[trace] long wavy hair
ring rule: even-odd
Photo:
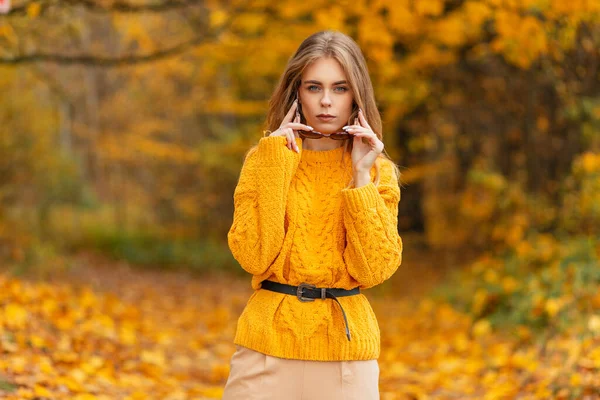
[[[381,117],[376,103],[372,84],[365,59],[357,43],[350,37],[338,31],[326,30],[312,34],[303,41],[289,61],[269,101],[269,108],[266,120],[266,132],[274,131],[278,129],[283,119],[292,105],[301,82],[302,73],[308,65],[322,57],[330,57],[336,60],[345,72],[354,99],[352,112],[347,122],[348,125],[354,124],[354,119],[358,117],[358,109],[361,108],[366,119],[378,138],[383,141]],[[401,176],[397,166],[384,151],[378,157],[389,161],[392,165],[398,179]],[[353,140],[348,138],[341,162],[346,153],[350,156],[352,149]],[[376,161],[375,185],[379,184],[379,166]],[[303,116],[301,123],[306,123]],[[347,186],[353,185],[352,180]]]

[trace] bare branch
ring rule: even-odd
[[[163,59],[180,54],[201,43],[207,39],[204,37],[197,37],[189,41],[167,49],[161,50],[145,55],[132,55],[120,57],[107,57],[92,55],[75,55],[75,56],[45,53],[37,53],[9,58],[0,58],[0,65],[11,65],[26,64],[38,62],[49,62],[64,65],[81,65],[101,67],[116,67],[140,64]]]
[[[71,6],[82,6],[89,11],[101,13],[156,13],[169,11],[197,5],[203,4],[203,0],[181,0],[173,1],[165,0],[161,3],[143,4],[130,4],[124,1],[117,1],[109,6],[99,4],[93,0],[64,0],[60,1],[52,0],[38,1],[41,7],[40,14],[43,15],[50,7]],[[27,8],[35,1],[30,1],[26,3],[12,8],[6,15],[11,16],[27,15]]]
[[[107,57],[100,55],[67,55],[55,53],[36,53],[0,58],[0,65],[14,65],[29,64],[39,62],[48,62],[63,65],[80,65],[106,68],[128,66],[146,63],[163,59],[181,54],[200,44],[205,43],[209,40],[219,37],[221,33],[229,28],[235,19],[234,16],[238,15],[244,11],[244,6],[239,7],[230,11],[231,17],[222,25],[208,35],[197,36],[188,41],[172,47],[143,55],[130,55],[118,57]],[[66,0],[69,1],[77,1],[75,0]],[[196,0],[187,0],[190,1],[198,1]]]
[[[128,66],[146,63],[163,59],[181,54],[200,44],[219,37],[221,33],[229,28],[235,19],[235,16],[241,14],[247,6],[247,3],[229,10],[230,18],[223,24],[209,34],[195,36],[190,40],[169,48],[156,51],[149,54],[135,55],[130,55],[115,57],[108,57],[101,55],[86,54],[78,55],[68,55],[56,53],[36,53],[20,55],[10,57],[0,58],[0,65],[18,65],[35,63],[40,62],[48,62],[61,65],[76,65],[91,66],[105,68]],[[64,2],[75,4],[95,4],[93,0],[61,0]],[[169,4],[200,4],[201,0],[179,0]],[[118,7],[119,4],[127,4],[117,2],[110,7]],[[132,6],[135,7],[157,7],[149,5],[150,6]]]

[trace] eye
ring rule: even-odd
[[[308,85],[308,90],[310,91],[314,91],[313,88],[316,89],[320,88],[319,87],[315,85],[310,85],[309,87]]]
[[[342,92],[346,92],[350,89],[349,88],[341,86],[339,87],[334,88],[337,89],[335,90],[340,89],[337,91],[344,93]]]

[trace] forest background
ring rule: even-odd
[[[543,348],[554,334],[577,327],[595,340],[578,342],[577,352],[596,349],[600,325],[600,69],[600,2],[592,0],[393,0],[324,1],[109,0],[13,1],[10,11],[0,17],[0,255],[4,284],[20,287],[32,277],[46,281],[76,268],[76,254],[94,254],[158,271],[187,271],[200,278],[248,280],[229,252],[226,239],[233,211],[233,194],[245,152],[262,137],[268,99],[286,63],[303,38],[320,29],[336,29],[353,36],[365,53],[382,117],[386,150],[403,174],[398,226],[408,252],[398,274],[415,284],[436,277],[425,295],[468,317],[475,334],[486,334],[497,328],[516,333],[519,340],[542,337]],[[33,315],[28,309],[15,288],[0,303],[0,335],[7,354],[28,322],[14,324],[15,315]],[[5,363],[5,390],[35,391],[35,384],[19,382],[13,365]],[[407,288],[397,279],[384,284],[375,295],[401,297]],[[580,394],[596,384],[573,377],[571,369],[557,392],[572,384]],[[600,367],[599,351],[585,362],[582,370],[592,372]],[[224,383],[218,367],[209,382]],[[518,387],[522,389],[534,379],[526,378]],[[160,364],[149,356],[148,366]]]

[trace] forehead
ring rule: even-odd
[[[315,80],[326,84],[347,79],[346,75],[338,61],[330,57],[322,57],[313,62],[306,67],[302,74],[302,81],[311,80]]]

